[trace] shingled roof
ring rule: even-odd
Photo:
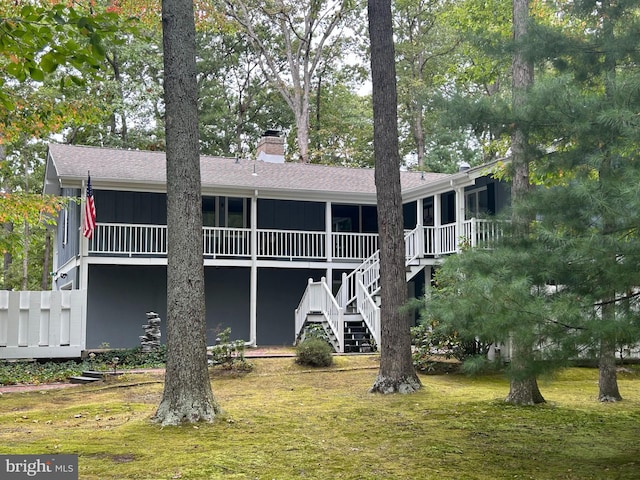
[[[347,195],[352,196],[375,196],[374,168],[354,168],[298,163],[273,163],[244,159],[221,157],[201,156],[201,176],[203,193],[216,192],[239,192],[256,191],[278,193],[299,197],[301,193],[318,198]],[[46,193],[56,193],[61,188],[79,188],[90,170],[93,188],[118,189],[134,188],[140,189],[146,186],[153,190],[163,190],[166,183],[165,154],[161,152],[50,144],[45,189]],[[448,174],[412,172],[401,172],[401,184],[403,193],[458,176]]]

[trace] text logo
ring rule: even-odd
[[[78,480],[78,455],[0,455],[0,478],[8,480],[30,479],[63,480]]]

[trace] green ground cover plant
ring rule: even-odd
[[[460,375],[421,375],[424,388],[415,394],[383,396],[367,393],[378,371],[377,355],[337,356],[331,368],[310,368],[296,364],[293,358],[255,359],[252,372],[236,376],[211,374],[215,396],[225,412],[212,424],[162,428],[149,421],[162,395],[162,374],[127,374],[102,384],[0,395],[0,454],[59,453],[79,454],[80,479],[366,479],[576,479],[637,479],[640,466],[640,374],[633,368],[620,373],[619,383],[625,401],[608,404],[597,403],[597,370],[584,368],[565,369],[539,383],[549,403],[534,407],[513,407],[502,402],[508,391],[508,383],[501,374],[475,377]]]
[[[79,375],[84,370],[113,371],[114,367],[119,371],[132,369],[164,367],[166,355],[166,346],[163,345],[159,350],[149,353],[143,353],[140,347],[128,349],[116,349],[103,351],[81,361],[48,361],[44,362],[34,361],[0,361],[0,385],[29,384],[36,384],[66,381],[69,377]]]

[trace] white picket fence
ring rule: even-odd
[[[53,358],[79,358],[86,345],[86,316],[85,312],[86,298],[86,290],[64,290],[62,291],[0,291],[0,359]]]

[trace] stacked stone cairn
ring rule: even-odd
[[[139,336],[143,353],[149,353],[159,349],[161,335],[160,326],[161,320],[158,314],[154,312],[146,312],[147,320],[147,324],[142,325],[145,335]]]

